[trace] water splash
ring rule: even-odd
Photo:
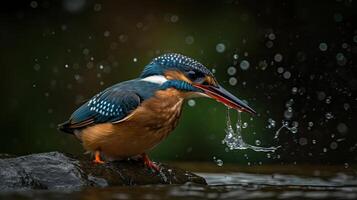
[[[289,127],[289,123],[285,121],[282,121],[282,126],[277,130],[275,134],[274,139],[277,139],[279,137],[280,133],[280,131],[284,128],[285,128],[291,132],[292,133],[297,133],[298,129],[297,130],[298,124],[297,122],[293,123],[291,127]]]
[[[237,121],[236,125],[235,130],[233,129],[231,120],[230,115],[230,108],[227,109],[226,122],[227,120],[226,127],[226,135],[222,143],[227,145],[227,147],[231,150],[237,150],[250,149],[255,151],[266,152],[273,152],[281,146],[275,147],[264,147],[256,146],[245,143],[242,137],[242,126],[241,111],[237,111],[238,113]]]

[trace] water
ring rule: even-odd
[[[297,132],[298,123],[297,122],[293,122],[291,127],[289,127],[289,123],[285,121],[282,121],[282,126],[275,132],[274,139],[277,139],[278,138],[281,131],[282,130],[285,128],[290,131],[290,132],[296,134],[294,133],[298,133]]]
[[[220,199],[224,200],[237,199],[320,199],[357,199],[357,182],[356,171],[350,167],[346,169],[342,166],[335,167],[317,166],[277,166],[254,166],[247,168],[240,166],[230,166],[236,169],[240,169],[242,172],[235,171],[230,173],[224,172],[228,169],[219,168],[221,172],[211,173],[218,170],[213,168],[209,171],[198,173],[207,180],[208,185],[200,185],[189,183],[182,185],[158,185],[132,186],[101,188],[86,188],[80,191],[49,191],[43,190],[0,193],[0,199],[14,200],[23,199],[51,200],[64,199],[72,200],[83,199],[99,200],[114,199],[153,199],[157,200],[208,199]],[[206,164],[191,163],[195,166],[195,169],[211,167]]]
[[[226,135],[222,143],[227,145],[227,147],[231,150],[237,150],[250,149],[255,151],[268,152],[274,152],[278,147],[264,147],[256,146],[249,144],[248,144],[243,140],[242,133],[242,128],[246,127],[245,123],[242,124],[241,113],[240,111],[237,111],[238,115],[237,117],[237,121],[235,130],[233,129],[231,120],[230,115],[230,108],[227,108],[226,121]],[[255,142],[260,144],[260,140],[259,142]]]

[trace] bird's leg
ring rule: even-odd
[[[141,155],[144,163],[146,167],[147,167],[154,170],[156,172],[160,172],[160,168],[152,161],[151,161],[149,157],[146,153],[142,153]]]
[[[104,164],[105,162],[101,160],[100,155],[100,151],[95,151],[95,159],[92,161],[96,164]]]

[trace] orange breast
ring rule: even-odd
[[[145,101],[128,117],[124,120],[117,123],[110,123],[100,124],[87,128],[82,131],[81,138],[83,142],[84,148],[90,151],[100,150],[103,154],[112,159],[122,158],[134,156],[146,152],[150,150],[166,137],[177,125],[181,112],[184,95],[175,89],[168,89],[164,91],[158,91],[155,95],[155,97]]]

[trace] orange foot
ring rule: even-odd
[[[145,165],[145,166],[155,171],[156,172],[160,172],[160,168],[153,162],[150,159],[146,153],[142,153],[144,154],[141,154],[143,161]]]
[[[101,160],[100,156],[100,152],[99,151],[95,151],[95,160],[93,160],[93,163],[98,164],[104,164],[105,162]]]

